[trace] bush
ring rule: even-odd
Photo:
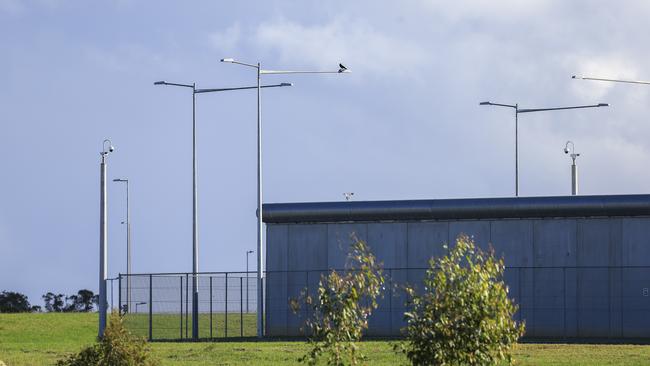
[[[508,297],[508,289],[502,279],[504,268],[503,259],[495,259],[493,253],[486,253],[476,247],[472,240],[464,235],[457,238],[456,246],[445,256],[437,260],[431,259],[430,266],[425,275],[423,292],[420,294],[412,287],[405,288],[409,299],[408,305],[411,311],[405,313],[407,341],[396,348],[404,352],[413,365],[494,365],[505,359],[512,364],[510,350],[524,332],[524,324],[518,324],[512,318],[518,307]]]
[[[353,236],[354,242],[351,246],[346,267],[346,272],[342,274],[332,271],[326,276],[321,276],[316,299],[304,292],[300,299],[314,311],[311,318],[307,320],[307,324],[311,331],[311,335],[309,339],[310,352],[298,360],[314,366],[321,355],[327,354],[327,365],[344,365],[348,362],[354,365],[365,358],[359,351],[355,343],[361,339],[363,330],[367,329],[368,318],[377,306],[377,299],[383,289],[384,280],[381,267],[365,242],[359,240]],[[295,313],[300,309],[298,300],[292,300],[291,304]]]
[[[150,366],[157,365],[157,362],[151,358],[149,347],[145,339],[131,334],[127,331],[123,324],[122,319],[117,313],[111,313],[109,323],[105,330],[104,335],[100,342],[85,348],[77,354],[72,355],[65,359],[57,362],[56,366]]]

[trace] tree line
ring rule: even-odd
[[[63,294],[56,294],[52,292],[48,292],[42,296],[44,306],[36,305],[31,305],[27,296],[19,292],[7,291],[0,292],[0,313],[48,312],[90,312],[94,310],[95,306],[98,302],[98,295],[95,295],[92,290],[83,289],[74,294],[67,296]]]

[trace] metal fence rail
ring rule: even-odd
[[[526,336],[536,338],[650,338],[650,266],[539,267],[507,267],[503,278],[509,289],[509,295],[520,308],[515,315],[517,320],[526,322]],[[118,305],[128,327],[135,333],[153,340],[190,340],[192,335],[191,308],[191,295],[192,273],[167,273],[163,274],[131,274],[131,287],[127,288],[126,275],[119,275]],[[214,339],[256,337],[257,288],[256,272],[199,273],[199,339]],[[305,288],[311,295],[315,295],[322,275],[328,274],[328,270],[308,271],[267,271],[264,280],[264,328],[266,336],[300,336],[305,334],[304,322],[312,313],[305,307],[296,315],[290,307],[289,300],[298,298]],[[370,318],[367,336],[399,336],[404,325],[403,314],[406,309],[403,285],[408,284],[421,288],[426,268],[388,268],[384,270],[386,280],[386,289],[377,309]],[[131,302],[126,301],[129,290]]]

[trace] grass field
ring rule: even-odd
[[[9,366],[20,365],[51,365],[57,360],[92,343],[96,335],[97,314],[60,314],[0,314],[0,359]],[[306,352],[306,348],[304,342],[247,342],[153,343],[152,348],[155,356],[165,365],[295,365],[297,358]],[[517,346],[515,356],[517,365],[650,365],[650,346],[624,345],[577,345],[555,344],[522,344]],[[369,356],[368,365],[406,365],[405,357],[392,353],[392,342],[382,341],[362,342],[362,350]]]
[[[231,313],[226,316],[224,313],[214,313],[211,318],[209,314],[199,313],[199,338],[222,337],[254,337],[257,333],[256,325],[257,321],[255,313],[244,314],[236,313]],[[177,314],[154,314],[152,318],[152,340],[187,338],[186,334],[191,337],[192,331],[191,317],[181,316]],[[125,316],[125,324],[132,333],[144,337],[148,337],[148,325],[149,319],[148,314],[136,314],[132,313]]]

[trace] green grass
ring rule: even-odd
[[[0,314],[0,359],[9,366],[20,365],[51,365],[57,360],[92,343],[96,337],[97,314],[59,314]],[[151,344],[155,356],[165,365],[295,365],[297,358],[305,353],[307,349],[304,342],[272,342],[198,342],[165,343],[155,342]],[[514,355],[518,365],[628,365],[650,365],[650,346],[626,345],[578,345],[556,344],[519,344]],[[368,341],[361,344],[362,351],[369,356],[368,365],[406,365],[405,357],[392,353],[392,343],[384,341]],[[143,319],[131,319],[139,324]],[[175,321],[180,322],[180,318],[176,317]],[[168,320],[172,324],[176,323],[172,320]]]
[[[209,314],[199,314],[199,337],[205,339],[212,337],[254,337],[256,334],[256,313],[251,313],[247,314],[231,313],[227,316],[223,313],[214,313],[211,319]],[[154,314],[152,320],[152,335],[154,340],[169,340],[182,338],[186,338],[186,333],[191,338],[192,332],[192,327],[191,320],[184,316],[182,317],[178,314]],[[125,324],[130,331],[135,334],[144,337],[148,337],[148,314],[133,314],[125,315]],[[226,327],[226,318],[228,327]]]

